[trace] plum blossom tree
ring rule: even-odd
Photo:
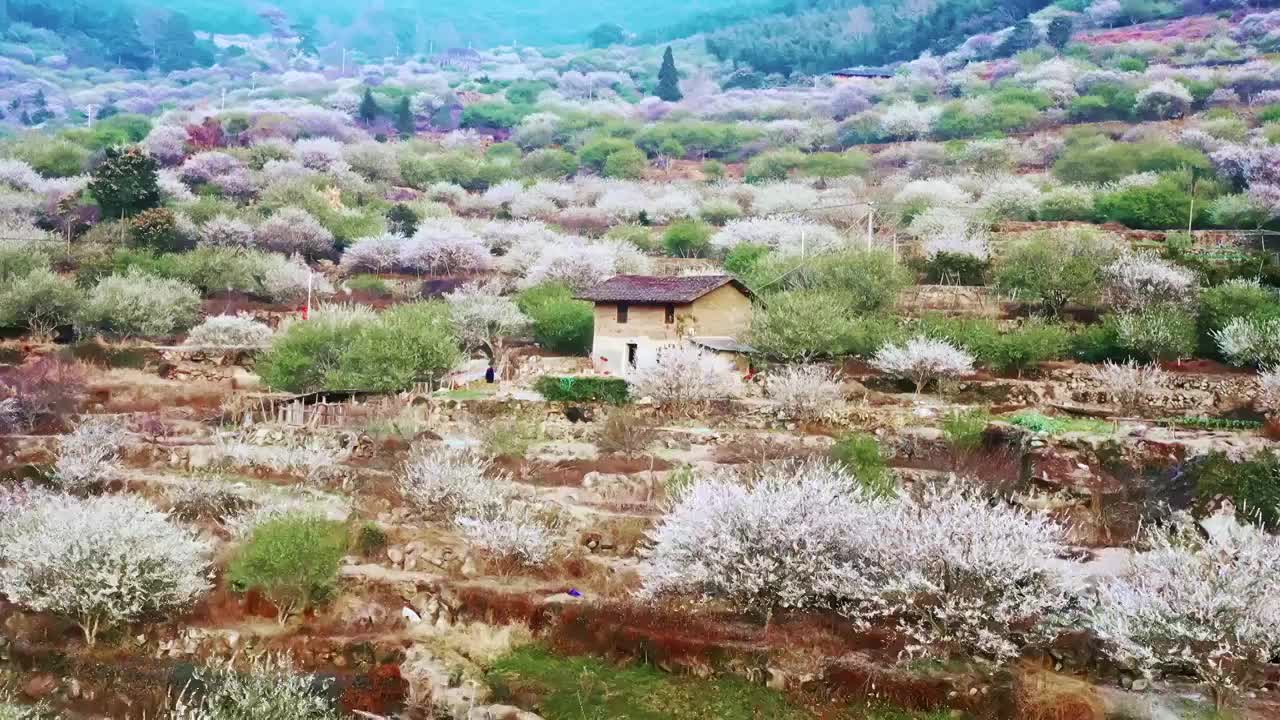
[[[1280,364],[1280,319],[1238,317],[1231,320],[1219,330],[1213,333],[1213,337],[1221,353],[1233,364],[1239,366],[1274,367]]]
[[[986,495],[974,484],[953,479],[949,482],[926,486],[918,498],[902,495],[878,510],[862,530],[866,545],[866,562],[839,567],[837,584],[846,600],[842,611],[856,619],[891,621],[913,642],[906,647],[906,654],[939,657],[970,657],[999,665],[1019,655],[1022,645],[1046,642],[1072,623],[1077,592],[1052,565],[1066,549],[1065,529],[1044,514],[1030,512]]]
[[[655,364],[638,369],[629,379],[637,396],[651,398],[659,405],[677,412],[689,412],[698,406],[712,401],[737,396],[741,391],[741,382],[736,370],[727,359],[690,344],[680,344],[661,349]]]
[[[263,347],[269,343],[273,333],[269,326],[253,319],[250,315],[239,316],[235,315],[219,315],[208,317],[200,324],[191,329],[183,344],[201,347]]]
[[[228,720],[232,718],[260,718],[264,720],[337,720],[341,716],[325,693],[317,693],[317,686],[327,688],[328,682],[319,682],[315,676],[297,671],[286,655],[260,655],[252,659],[247,666],[236,667],[230,660],[215,661],[208,666],[195,669],[193,675],[203,691],[197,695],[184,693],[175,699],[167,720]]]
[[[278,210],[258,226],[256,233],[256,241],[263,248],[288,255],[299,254],[308,258],[313,258],[333,252],[334,244],[333,235],[313,216],[302,208],[286,207]]]
[[[1128,310],[1139,310],[1154,304],[1181,303],[1193,300],[1197,280],[1194,272],[1150,254],[1130,253],[1122,256],[1105,269],[1108,296],[1118,308]]]
[[[1257,408],[1271,415],[1280,414],[1280,368],[1271,368],[1261,372],[1258,377],[1259,392],[1256,401]]]
[[[359,238],[344,250],[340,265],[345,272],[367,272],[380,273],[392,271],[398,264],[400,248],[405,241],[404,237],[394,233],[383,233],[378,235]]]
[[[401,245],[398,263],[407,271],[441,274],[468,273],[484,270],[491,266],[492,258],[483,241],[469,226],[452,219],[424,220],[414,235]]]
[[[494,517],[458,517],[455,522],[467,544],[501,567],[508,568],[517,566],[534,567],[546,564],[552,557],[558,541],[551,529],[527,510],[520,512],[505,510]]]
[[[99,631],[185,607],[210,587],[205,576],[211,549],[192,532],[171,524],[166,516],[141,498],[126,495],[79,498],[57,495],[33,503],[30,509],[0,524],[0,556],[5,560],[0,572],[0,590],[12,601],[36,611],[51,612],[70,617],[79,625],[89,646],[95,644]]]
[[[201,246],[248,248],[254,246],[254,230],[250,223],[223,215],[218,215],[203,225],[200,229],[200,242]]]
[[[58,456],[50,476],[54,484],[66,492],[82,492],[101,485],[113,479],[120,469],[120,452],[127,439],[127,431],[123,424],[111,417],[90,417],[83,421],[71,432],[60,439]]]
[[[881,348],[873,358],[871,364],[878,369],[890,375],[911,380],[915,383],[915,391],[917,396],[931,380],[961,376],[973,372],[974,359],[972,355],[946,341],[917,336],[902,344],[890,343]]]
[[[1097,587],[1097,600],[1088,624],[1114,658],[1144,671],[1191,673],[1208,685],[1220,710],[1234,693],[1245,691],[1261,683],[1264,665],[1280,651],[1280,541],[1251,525],[1203,536],[1193,524],[1185,520],[1170,530],[1153,531],[1147,535],[1148,550],[1135,554],[1127,574],[1105,580]]]
[[[770,372],[767,377],[767,393],[770,399],[791,418],[808,421],[819,421],[827,418],[845,402],[838,374],[830,369],[816,365],[792,365],[775,372]]]
[[[532,322],[519,308],[511,298],[501,296],[502,286],[499,282],[477,283],[467,284],[445,295],[458,336],[469,351],[482,351],[489,359],[499,377],[503,377],[508,365],[509,340],[524,336],[530,330]]]
[[[1108,362],[1090,369],[1091,375],[1094,380],[1107,394],[1121,411],[1133,415],[1139,414],[1150,404],[1151,400],[1168,386],[1168,375],[1157,364],[1141,365],[1131,360],[1123,364]]]
[[[753,484],[732,473],[720,472],[696,479],[649,535],[655,545],[640,593],[642,598],[680,596],[705,601],[728,601],[734,608],[757,613],[768,619],[778,610],[830,607],[834,600],[834,576],[839,565],[855,563],[861,551],[854,528],[878,509],[877,501],[862,502],[854,493],[855,481],[835,466],[813,463],[768,465]]]
[[[401,494],[421,510],[432,515],[448,518],[457,516],[486,517],[498,512],[504,504],[508,493],[505,488],[507,478],[498,472],[491,461],[472,452],[452,448],[415,445],[402,470],[398,485]]]
[[[1183,85],[1171,79],[1158,81],[1139,91],[1136,96],[1136,109],[1140,114],[1157,119],[1170,119],[1184,116],[1189,112],[1193,101],[1190,91]]]
[[[185,157],[188,138],[188,134],[185,128],[175,125],[158,125],[152,129],[142,143],[147,153],[163,165],[170,166],[179,164]]]

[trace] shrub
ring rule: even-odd
[[[970,452],[978,449],[982,443],[991,420],[990,412],[982,408],[974,408],[964,411],[951,411],[942,420],[942,427],[944,436],[953,450]]]
[[[1149,229],[1170,229],[1184,226],[1190,214],[1191,196],[1175,178],[1162,178],[1156,184],[1148,186],[1133,186],[1102,195],[1097,200],[1097,211],[1106,220],[1120,223],[1132,228]]]
[[[761,479],[752,485],[726,473],[696,479],[651,534],[654,549],[641,593],[643,598],[677,595],[726,601],[734,607],[770,616],[777,609],[821,607],[828,584],[842,562],[849,562],[857,552],[848,527],[870,513],[855,497],[853,480],[835,467],[813,463],[790,466],[766,466]]]
[[[838,375],[832,370],[814,365],[797,365],[770,372],[767,377],[767,395],[790,418],[807,421],[819,421],[827,419],[844,404],[844,398]]]
[[[309,259],[313,259],[330,254],[334,248],[334,236],[318,220],[305,210],[286,207],[275,212],[259,226],[256,232],[256,240],[259,245],[267,249],[289,255],[298,254]]]
[[[639,152],[635,145],[630,141],[618,138],[602,137],[587,143],[579,152],[578,156],[581,163],[597,173],[604,173],[607,161],[611,156],[620,152],[634,151]],[[643,159],[643,153],[640,154]]]
[[[341,716],[324,693],[330,681],[321,681],[312,676],[296,672],[286,656],[257,655],[244,667],[237,668],[228,661],[216,661],[210,665],[193,671],[193,684],[197,684],[201,692],[179,695],[168,718],[172,720],[246,720],[251,717],[266,720],[338,720]]]
[[[468,545],[477,550],[490,560],[507,567],[513,566],[536,567],[546,564],[552,557],[556,544],[556,538],[547,526],[534,517],[528,509],[520,513],[508,511],[494,517],[460,517],[455,521]]]
[[[192,328],[184,342],[187,345],[203,347],[213,346],[238,347],[256,347],[268,345],[273,333],[271,328],[265,324],[255,320],[250,316],[219,315],[207,317],[202,323]]]
[[[648,160],[643,152],[635,148],[628,148],[610,154],[603,165],[603,175],[610,178],[625,179],[641,179],[648,167]]]
[[[469,228],[454,220],[425,221],[419,228],[415,235],[400,246],[399,263],[405,270],[437,274],[469,273],[487,269],[491,263],[490,253],[483,240]]]
[[[117,218],[134,215],[144,210],[156,207],[160,204],[160,193],[158,185],[156,162],[138,147],[114,148],[105,149],[105,158],[94,169],[87,189],[98,202],[104,217]]]
[[[80,627],[88,644],[93,645],[100,631],[183,608],[208,589],[205,575],[211,549],[191,532],[169,523],[167,516],[135,496],[107,496],[82,499],[55,495],[38,501],[0,529],[0,555],[6,562],[0,573],[0,589],[10,601],[38,612],[52,612],[72,618]]]
[[[1272,367],[1280,364],[1280,318],[1252,318],[1238,317],[1229,321],[1219,330],[1214,332],[1213,336],[1223,357],[1233,364],[1239,366]]]
[[[704,403],[736,396],[741,390],[740,378],[730,362],[725,358],[691,345],[679,345],[661,349],[655,364],[637,370],[630,379],[636,396],[651,397],[656,404],[678,412],[687,412]]]
[[[559,376],[544,375],[535,382],[534,389],[550,402],[580,403],[603,402],[618,405],[626,403],[630,397],[626,380],[615,378]]]
[[[190,240],[179,226],[178,218],[169,210],[162,208],[154,208],[140,212],[129,220],[130,235],[136,245],[162,252],[178,252],[189,248]]]
[[[1036,304],[1052,314],[1058,314],[1070,303],[1091,304],[1097,299],[1102,288],[1102,272],[1115,253],[1113,244],[1107,239],[1089,234],[1079,233],[1065,238],[1052,239],[1046,235],[1039,235],[1009,248],[998,260],[995,270],[996,286],[1002,291]]]
[[[1139,357],[1155,360],[1173,360],[1190,357],[1194,354],[1197,339],[1194,317],[1181,307],[1172,305],[1157,305],[1135,312],[1123,313],[1118,316],[1118,332],[1121,346],[1130,353]]]
[[[1195,293],[1196,277],[1193,272],[1150,254],[1130,254],[1122,256],[1105,269],[1108,296],[1117,307],[1128,310],[1144,308],[1154,304],[1184,302]]]
[[[890,497],[896,494],[896,482],[889,470],[878,441],[872,435],[860,432],[846,435],[835,442],[830,451],[831,459],[856,480],[864,492],[880,497]]]
[[[1011,331],[1000,335],[990,354],[988,361],[994,369],[1003,371],[1016,370],[1020,375],[1024,370],[1035,366],[1040,363],[1065,357],[1070,341],[1070,335],[1064,327],[1058,324],[1041,321],[1032,320]]]
[[[100,418],[90,417],[83,421],[71,432],[60,439],[58,457],[49,476],[52,483],[66,492],[81,492],[101,486],[114,479],[120,469],[120,453],[127,438],[125,426],[113,418]]]
[[[712,228],[704,223],[690,220],[686,220],[674,224],[667,229],[663,236],[663,242],[666,252],[673,257],[705,257],[711,245]]]
[[[134,272],[124,275],[112,275],[101,280],[89,291],[87,299],[76,322],[77,329],[84,334],[100,334],[112,337],[167,337],[180,333],[193,325],[199,317],[200,299],[198,291],[193,287],[180,281],[157,278]]]
[[[200,242],[202,246],[242,248],[248,248],[254,246],[254,228],[246,222],[223,215],[219,215],[203,225],[200,230]]]
[[[896,334],[896,326],[892,319],[873,315],[862,315],[851,309],[847,300],[831,290],[796,290],[770,295],[767,305],[755,306],[747,339],[757,351],[767,356],[789,362],[804,362],[820,357],[838,357],[846,355],[870,355]]]
[[[973,356],[945,341],[916,337],[901,345],[890,343],[881,348],[872,360],[872,366],[892,376],[913,380],[916,394],[920,393],[928,382],[973,373]]]
[[[1238,279],[1204,289],[1200,294],[1197,324],[1201,340],[1201,351],[1207,353],[1215,353],[1219,350],[1214,335],[1235,318],[1260,319],[1280,316],[1280,299],[1272,288],[1262,286],[1257,280]]]
[[[1184,116],[1190,110],[1193,99],[1186,87],[1172,80],[1165,80],[1154,83],[1138,92],[1135,99],[1137,111],[1144,116],[1155,119],[1170,119]]]
[[[1210,687],[1217,705],[1222,709],[1231,693],[1246,691],[1260,680],[1263,666],[1280,646],[1280,626],[1270,620],[1280,588],[1280,545],[1275,538],[1251,529],[1202,537],[1197,528],[1185,527],[1150,532],[1147,537],[1148,550],[1134,554],[1129,572],[1104,580],[1098,587],[1098,604],[1092,609],[1088,623],[1113,658],[1145,669],[1192,674]]]
[[[1167,374],[1156,365],[1139,365],[1130,361],[1124,364],[1108,362],[1090,369],[1091,377],[1107,394],[1121,411],[1130,415],[1139,415],[1147,409],[1154,397],[1164,390],[1168,382]]]
[[[553,352],[584,356],[590,353],[593,340],[594,318],[594,307],[591,303],[574,299],[572,291],[566,285],[549,283],[524,290],[515,298],[520,310],[531,319],[533,339],[543,347]]]
[[[49,270],[36,267],[24,276],[14,278],[6,283],[7,287],[0,288],[0,326],[23,326],[34,335],[47,337],[51,336],[56,328],[70,324],[76,316],[83,302],[83,295],[74,283],[58,276]]]
[[[1280,526],[1280,459],[1266,449],[1247,455],[1234,453],[1214,452],[1191,459],[1181,468],[1181,479],[1195,489],[1195,512],[1206,514],[1226,499],[1233,507],[1240,522],[1257,524],[1271,532]]]
[[[5,409],[0,415],[0,433],[30,432],[41,419],[59,420],[72,414],[78,406],[80,396],[84,389],[84,377],[78,365],[67,362],[55,356],[48,356],[35,361],[12,367],[0,367],[0,403]]]
[[[634,456],[642,454],[654,441],[657,435],[656,428],[650,420],[627,408],[616,408],[609,411],[595,441],[598,448],[604,453]]]
[[[579,163],[577,158],[570,153],[559,149],[544,148],[531,152],[521,160],[520,167],[521,174],[528,177],[556,180],[564,179],[572,176],[578,171]]]
[[[360,389],[386,392],[403,390],[418,382],[433,383],[454,367],[459,356],[457,344],[447,310],[438,303],[417,303],[398,306],[376,317],[366,316],[343,317],[338,313],[317,312],[311,320],[294,323],[275,337],[269,350],[258,358],[256,370],[268,387],[293,392],[309,392],[322,389]]]
[[[347,548],[347,532],[342,523],[313,516],[293,515],[269,520],[256,526],[228,566],[227,576],[232,586],[242,592],[254,589],[261,591],[277,608],[279,622],[283,623],[292,612],[304,610],[329,597],[335,587],[339,563]]]
[[[490,516],[502,510],[507,493],[503,488],[510,480],[497,472],[492,462],[469,451],[447,448],[434,449],[416,445],[403,467],[399,482],[399,489],[402,495],[419,509],[435,517],[451,519],[461,515],[480,517]]]
[[[1255,400],[1255,405],[1264,412],[1270,415],[1280,414],[1280,370],[1273,368],[1260,373],[1258,379],[1258,394]]]

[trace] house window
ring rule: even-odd
[[[671,304],[665,305],[665,324],[673,324],[675,321],[675,305]]]
[[[627,364],[633,368],[636,366],[638,358],[638,344],[634,343],[627,343]]]
[[[629,306],[620,302],[617,306],[617,322],[620,324],[624,324],[628,322],[628,316]]]

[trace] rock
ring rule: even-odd
[[[1150,688],[1150,681],[1144,678],[1137,678],[1131,684],[1129,688],[1136,692],[1141,692]]]
[[[768,667],[768,673],[769,677],[765,685],[770,689],[781,692],[787,690],[787,682],[788,678],[786,673],[780,669],[773,667]]]
[[[58,680],[54,675],[47,673],[41,673],[30,678],[23,686],[23,694],[30,699],[35,700],[40,700],[45,698],[52,694],[58,687]]]
[[[393,565],[399,565],[403,563],[404,559],[404,553],[398,549],[393,547],[387,549],[386,554],[388,558]]]

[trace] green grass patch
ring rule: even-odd
[[[495,391],[490,389],[468,388],[460,388],[436,394],[443,399],[464,401],[471,400],[480,400],[489,398],[493,395]]]
[[[1008,422],[1016,426],[1038,433],[1059,434],[1069,432],[1093,433],[1110,434],[1114,428],[1112,423],[1102,420],[1087,418],[1074,418],[1052,417],[1033,411],[1023,411],[1015,414],[1007,418]]]
[[[733,677],[706,679],[664,673],[649,665],[614,665],[595,658],[558,656],[537,645],[519,648],[497,661],[487,673],[487,682],[493,687],[496,701],[527,706],[548,720],[772,720],[816,720],[820,717],[830,720],[942,720],[951,716],[947,713],[918,714],[895,709],[855,707],[842,711],[824,705],[820,714],[783,694]]]
[[[612,404],[622,404],[628,402],[628,388],[625,380],[618,378],[559,376],[545,375],[536,381],[534,389],[551,402],[606,402]]]

